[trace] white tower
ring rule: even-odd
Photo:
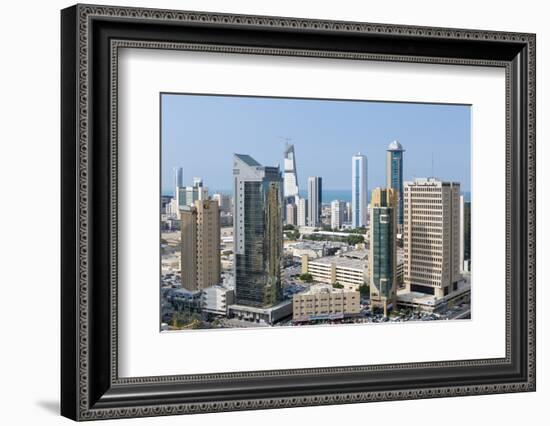
[[[367,226],[367,212],[368,206],[367,183],[367,157],[359,153],[352,156],[352,225],[354,228]]]
[[[295,153],[294,149],[294,145],[286,143],[285,147],[284,156],[284,197],[294,197],[298,195],[298,183],[296,165]]]

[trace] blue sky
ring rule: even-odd
[[[462,191],[470,191],[470,155],[471,123],[469,106],[454,105],[290,99],[161,94],[162,136],[162,193],[171,193],[173,189],[173,167],[180,166],[184,168],[185,184],[190,185],[194,176],[202,177],[206,186],[213,190],[232,189],[232,153],[247,153],[264,165],[283,165],[284,138],[291,138],[295,148],[300,189],[305,188],[307,176],[322,176],[324,189],[345,190],[351,188],[351,156],[359,151],[368,157],[368,189],[385,185],[385,155],[388,144],[395,139],[399,140],[406,151],[404,159],[404,180],[431,176],[433,155],[433,175],[443,180],[460,181]]]

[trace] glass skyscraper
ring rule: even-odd
[[[282,226],[283,180],[278,167],[263,166],[248,155],[235,154],[233,171],[234,181],[234,271],[237,304],[258,307],[269,307],[282,300],[281,269],[283,235]]]
[[[403,154],[405,151],[399,141],[395,140],[388,146],[387,152],[386,169],[386,187],[395,189],[397,191],[398,203],[397,223],[401,228],[403,224]]]
[[[367,157],[359,153],[352,156],[352,225],[354,228],[367,226],[367,207],[368,203],[367,194]]]
[[[394,302],[396,291],[396,223],[397,191],[391,188],[377,188],[372,192],[370,208],[370,248],[369,259],[370,281],[370,292],[371,306],[383,308],[385,316],[390,304]]]

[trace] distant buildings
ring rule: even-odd
[[[331,203],[331,229],[340,229],[345,221],[345,202],[338,200],[333,200]]]
[[[177,196],[178,188],[183,186],[184,178],[184,172],[182,167],[176,167],[173,169],[174,177],[174,198],[178,197]]]
[[[204,200],[208,199],[208,188],[204,186],[201,178],[194,177],[193,180],[193,186],[182,186],[178,188],[176,199],[177,206],[181,209],[184,206],[193,206],[197,200]]]
[[[308,193],[307,220],[308,226],[316,227],[321,225],[321,215],[322,193],[322,177],[308,177]]]
[[[320,258],[314,260],[310,260],[308,255],[303,255],[301,261],[301,268],[302,274],[307,273],[311,274],[314,281],[331,284],[339,284],[343,285],[345,289],[352,290],[356,290],[367,281],[368,276],[366,267],[367,263],[365,260],[355,258],[340,256],[332,256]]]
[[[286,143],[285,147],[284,156],[284,195],[285,199],[292,197],[296,197],[299,192],[298,183],[294,145]]]
[[[218,202],[219,208],[221,212],[227,213],[232,211],[232,205],[231,196],[226,194],[216,193],[211,196],[213,200]]]
[[[386,160],[386,188],[392,188],[397,191],[398,203],[397,223],[401,231],[403,223],[403,153],[405,151],[399,141],[395,140],[388,145]]]
[[[341,319],[350,316],[354,316],[359,314],[361,309],[360,304],[360,292],[333,288],[331,285],[321,284],[311,286],[309,290],[305,292],[299,293],[293,296],[293,322],[305,322],[321,320],[330,320]]]
[[[296,204],[294,203],[290,203],[286,205],[286,224],[290,225],[297,226],[298,208]]]
[[[236,304],[257,307],[271,306],[282,300],[281,276],[282,244],[283,237],[282,224],[283,180],[278,167],[263,166],[248,155],[235,154],[233,163],[234,187],[234,270],[236,293]]]
[[[397,280],[396,271],[397,262],[396,253],[397,210],[398,202],[398,192],[392,188],[377,188],[372,191],[370,207],[370,227],[369,262],[371,307],[382,307],[385,316],[390,305],[394,305],[395,301]]]
[[[453,182],[443,182],[433,178],[426,178],[404,183],[404,230],[403,234],[404,252],[404,281],[408,291],[431,294],[438,298],[442,297],[457,289],[460,275],[460,184]]]
[[[190,291],[197,291],[218,284],[220,280],[220,215],[217,202],[210,200],[197,200],[194,206],[184,206],[180,209],[181,231],[181,275],[182,287]]]
[[[471,272],[471,202],[465,200],[464,196],[460,196],[460,272]]]
[[[302,226],[308,226],[307,216],[308,210],[308,200],[304,198],[297,198],[297,225],[301,227]]]
[[[367,207],[368,201],[367,196],[367,157],[359,153],[352,156],[352,225],[354,228],[366,226],[367,224]]]

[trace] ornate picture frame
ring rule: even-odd
[[[535,34],[270,17],[88,5],[77,5],[61,11],[62,91],[61,149],[62,167],[62,189],[61,376],[61,414],[74,420],[85,420],[242,410],[531,391],[535,390]],[[502,358],[224,373],[122,378],[118,375],[117,270],[118,249],[117,232],[118,174],[117,127],[118,49],[122,47],[206,51],[247,54],[498,67],[506,70],[506,177],[506,262],[506,356]]]

